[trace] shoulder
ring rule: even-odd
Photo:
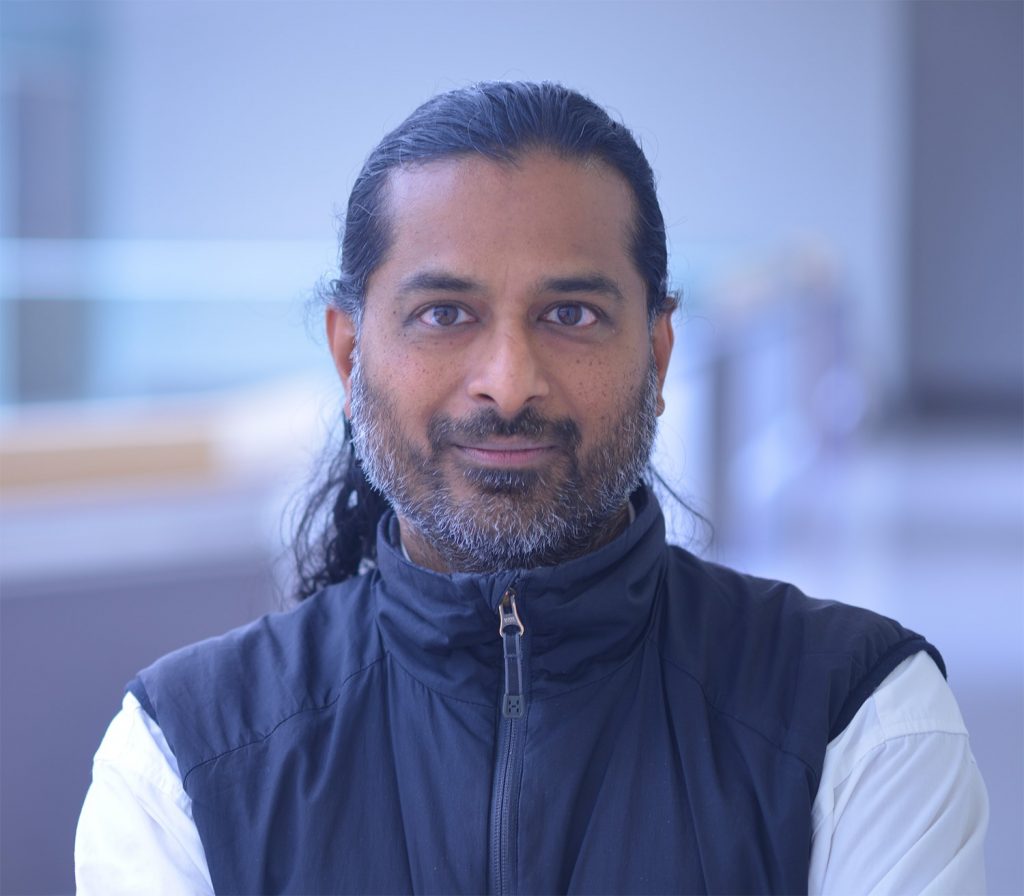
[[[184,792],[175,761],[158,726],[145,713],[131,694],[126,694],[121,711],[113,719],[94,758],[92,781],[85,799],[76,833],[74,855],[77,892],[81,894],[149,892],[158,881],[166,892],[213,894],[201,840],[192,818],[190,798]]]
[[[877,613],[832,601],[813,599],[791,584],[747,575],[701,559],[679,548],[670,548],[664,593],[660,647],[665,658],[699,681],[710,704],[760,731],[773,742],[810,758],[812,765],[819,766],[824,745],[842,732],[867,698],[904,659],[926,650],[944,672],[940,653],[920,635]]]
[[[916,736],[946,735],[966,739],[967,730],[956,700],[947,682],[930,656],[922,652],[902,661],[868,698],[843,732],[830,743],[826,766],[829,777],[839,781],[845,781],[854,767],[880,748]]]
[[[892,652],[901,656],[890,664],[885,675],[903,659],[927,647],[944,673],[940,655],[919,635],[900,625],[897,621],[868,610],[833,601],[810,598],[793,584],[750,575],[701,559],[677,547],[670,547],[666,576],[664,611],[671,631],[688,629],[691,639],[679,642],[689,660],[714,664],[714,648],[728,648],[731,665],[738,663],[760,668],[772,665],[796,666],[812,658],[849,667],[852,675],[867,675],[872,667]],[[880,683],[885,674],[873,684],[871,691]]]
[[[862,706],[845,730],[829,744],[812,813],[813,830],[808,892],[849,892],[859,888],[892,892],[984,892],[984,837],[989,814],[986,788],[970,750],[966,729],[955,699],[944,677],[929,656],[920,652],[897,666]]]
[[[302,712],[319,710],[335,701],[348,680],[381,658],[383,652],[374,626],[372,574],[329,587],[290,610],[267,615],[223,635],[193,644],[167,655],[139,673],[128,686],[147,713],[165,731],[184,772],[196,762],[270,733],[285,719]]]

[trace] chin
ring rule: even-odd
[[[490,495],[506,495],[524,498],[531,496],[542,484],[542,474],[535,470],[525,469],[502,469],[472,468],[464,472],[464,478],[474,492]]]

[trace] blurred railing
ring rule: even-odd
[[[327,367],[326,353],[317,351],[304,326],[306,305],[321,278],[332,269],[336,248],[331,241],[19,240],[0,240],[0,405],[194,392],[249,384]]]

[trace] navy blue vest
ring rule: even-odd
[[[395,547],[394,518],[382,521],[377,571],[325,590],[290,612],[267,616],[242,629],[171,654],[141,673],[129,687],[162,728],[177,759],[217,893],[796,893],[806,890],[811,833],[810,817],[827,743],[843,730],[867,696],[900,661],[921,649],[942,660],[925,640],[883,617],[844,605],[811,600],[789,585],[746,577],[666,545],[661,512],[647,493],[634,524],[602,550],[556,567],[491,575],[435,574],[410,564]],[[499,606],[513,594],[523,634],[507,612],[506,637],[499,636]]]

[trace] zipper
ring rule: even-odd
[[[522,640],[525,629],[519,617],[515,601],[516,592],[510,586],[503,594],[498,610],[500,620],[499,633],[503,641],[504,663],[504,693],[502,703],[502,716],[507,719],[518,719],[522,717],[525,709],[525,696],[523,691]]]
[[[491,838],[491,892],[503,896],[509,896],[517,890],[515,873],[517,862],[516,852],[519,793],[524,747],[524,719],[526,708],[523,668],[523,636],[526,632],[516,608],[516,590],[510,585],[503,594],[498,608],[499,630],[503,648],[504,688],[500,704],[501,718],[493,794]]]

